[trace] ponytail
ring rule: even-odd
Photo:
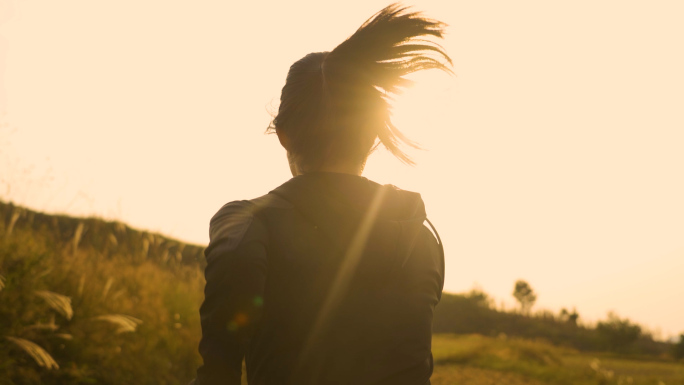
[[[402,76],[416,71],[435,68],[450,73],[451,60],[440,45],[424,38],[431,36],[442,39],[445,24],[435,20],[427,19],[417,12],[407,12],[407,8],[394,3],[380,11],[368,20],[350,37],[330,52],[311,53],[293,64],[289,70],[286,83],[282,91],[280,108],[269,129],[280,131],[289,137],[290,146],[289,151],[308,165],[315,166],[328,161],[352,157],[355,161],[363,162],[372,150],[376,139],[405,164],[413,164],[411,158],[400,148],[402,144],[417,148],[417,144],[409,139],[392,123],[389,105],[392,95],[400,93],[402,88],[411,83]]]

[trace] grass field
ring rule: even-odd
[[[122,224],[39,214],[0,203],[0,385],[72,385],[81,384],[186,385],[201,362],[196,349],[201,334],[198,310],[204,284],[201,268],[201,247],[188,245],[150,233],[134,230]],[[433,341],[435,365],[432,385],[539,384],[567,385],[684,384],[684,362],[677,363],[670,357],[653,355],[640,357],[581,352],[543,342],[501,336],[491,337],[474,334],[436,334]]]
[[[433,353],[435,360],[435,368],[432,380],[432,385],[449,385],[456,384],[479,385],[558,384],[579,385],[614,384],[663,385],[684,384],[684,363],[623,357],[613,355],[584,353],[569,349],[553,346],[543,342],[509,338],[503,336],[496,338],[477,335],[436,335],[433,340]]]
[[[601,353],[594,354],[579,352],[575,350],[554,346],[542,341],[534,341],[500,336],[496,338],[473,334],[468,335],[436,334],[433,338],[433,354],[435,362],[431,385],[684,385],[684,364],[665,360],[623,357]],[[242,385],[248,385],[243,371]]]

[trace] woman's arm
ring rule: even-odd
[[[265,233],[263,227],[252,214],[252,208],[250,202],[233,202],[223,207],[212,219],[210,227],[210,243],[205,252],[207,258],[205,295],[205,299],[200,309],[202,334],[199,350],[205,364],[197,371],[197,384],[202,385],[225,384],[240,385],[242,362],[252,334],[260,318],[263,300],[263,291],[267,268]]]

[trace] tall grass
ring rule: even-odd
[[[38,345],[30,341],[25,339],[8,336],[4,337],[12,342],[24,351],[35,360],[35,361],[40,367],[44,367],[48,369],[59,369],[59,366],[56,362],[51,355]]]
[[[0,289],[0,384],[171,384],[187,384],[201,362],[196,348],[200,333],[198,308],[201,303],[204,283],[199,258],[202,249],[158,236],[152,236],[115,223],[109,223],[93,219],[79,220],[72,218],[39,214],[0,203]],[[147,243],[145,255],[140,252]]]

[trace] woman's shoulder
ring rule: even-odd
[[[237,220],[252,217],[253,215],[266,208],[291,208],[292,204],[276,194],[269,193],[253,199],[247,200],[237,200],[226,203],[215,213],[211,220],[211,223],[220,222],[228,218],[236,217]]]
[[[222,239],[241,240],[244,235],[253,223],[256,217],[260,211],[269,208],[291,208],[291,204],[278,196],[273,194],[268,194],[249,200],[239,200],[228,202],[219,209],[212,218],[210,222],[210,243]]]

